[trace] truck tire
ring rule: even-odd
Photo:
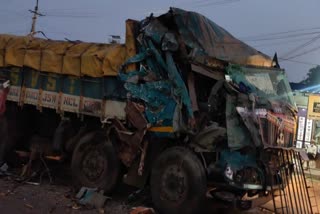
[[[186,214],[191,213],[197,213],[205,196],[207,186],[205,170],[202,164],[196,155],[188,149],[183,147],[172,147],[162,153],[157,159],[153,167],[151,174],[151,190],[152,200],[156,208],[162,213],[182,213]]]
[[[107,193],[111,193],[117,184],[119,179],[120,171],[120,162],[118,158],[115,150],[111,142],[104,137],[99,136],[95,133],[91,133],[86,135],[85,135],[76,147],[73,153],[71,164],[72,176],[76,187],[88,187],[102,189]]]

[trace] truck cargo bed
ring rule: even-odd
[[[97,78],[89,77],[77,77],[36,71],[29,68],[8,67],[10,68],[0,68],[0,76],[10,80],[11,85],[7,100],[16,102],[20,105],[28,104],[36,106],[40,111],[42,107],[54,109],[59,113],[70,112],[98,117],[102,119],[116,117],[120,119],[125,119],[125,114],[124,110],[125,104],[124,100],[126,93],[121,82],[115,77],[110,76]]]

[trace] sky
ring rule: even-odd
[[[48,38],[62,40],[66,38],[72,40],[79,40],[91,42],[108,42],[109,35],[121,35],[124,39],[125,31],[125,19],[141,20],[152,13],[159,15],[168,11],[171,6],[201,13],[225,29],[238,38],[260,51],[272,57],[276,52],[279,58],[281,67],[286,70],[290,82],[298,82],[305,78],[309,69],[320,64],[320,15],[319,11],[320,5],[320,0],[193,0],[163,0],[159,1],[149,0],[89,0],[39,0],[39,12],[46,15],[38,18],[36,30],[43,31]],[[18,35],[27,35],[31,30],[32,15],[29,10],[34,8],[36,0],[0,0],[1,4],[0,13],[0,33],[8,33]]]

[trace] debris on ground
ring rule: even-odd
[[[36,186],[39,186],[41,184],[37,182],[26,182],[24,183]]]
[[[78,199],[78,203],[82,205],[87,205],[92,206],[98,209],[103,207],[108,198],[109,200],[110,198],[106,196],[104,196],[104,193],[101,189],[99,192],[97,188],[94,188],[82,187],[78,193],[77,192],[76,198]]]
[[[8,172],[8,168],[9,168],[7,164],[5,163],[1,165],[0,170],[0,176],[7,176],[12,175]]]
[[[0,171],[3,172],[7,172],[8,168],[8,165],[6,163],[2,164],[2,166],[0,167]]]
[[[74,210],[78,210],[81,209],[81,206],[75,203],[75,204],[72,205],[72,209]]]
[[[140,189],[132,193],[128,196],[128,201],[131,202],[135,201],[140,197],[143,192],[144,191]]]
[[[26,207],[30,209],[31,209],[35,208],[30,204],[26,203],[25,205],[24,203],[25,207]]]
[[[143,207],[134,207],[130,212],[130,214],[155,214],[155,212],[153,208]]]
[[[140,189],[135,191],[128,195],[128,196],[127,200],[130,205],[134,207],[139,207],[143,205],[146,206],[152,205],[152,201],[150,195],[150,189],[148,188],[143,188],[145,189]]]

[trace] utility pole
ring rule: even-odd
[[[39,16],[44,16],[44,15],[38,12],[38,6],[39,0],[36,0],[36,5],[34,9],[35,10],[29,10],[29,12],[33,13],[32,22],[32,24],[30,34],[32,36],[37,32],[35,31],[37,18]]]

